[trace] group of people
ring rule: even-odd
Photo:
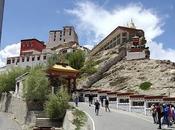
[[[101,104],[102,108],[104,105],[105,108],[106,113],[108,110],[110,113],[109,104],[109,100],[108,99],[104,97],[100,97],[100,103],[98,99],[94,99],[94,96],[91,94],[90,93],[88,99],[89,97],[89,106],[94,105],[95,107],[95,114],[98,115],[99,114],[100,106]],[[78,107],[79,97],[77,93],[73,93],[72,98],[73,96],[73,100],[74,102],[76,107]]]
[[[105,109],[106,113],[108,110],[110,113],[109,104],[109,100],[107,98],[101,97],[100,98],[102,108],[105,104]],[[95,114],[98,115],[99,114],[100,104],[99,100],[97,98],[94,103],[95,107]],[[93,103],[93,97],[94,99],[93,95],[89,94],[89,105],[90,107]],[[105,103],[103,106],[103,101]]]
[[[159,124],[158,130],[159,129],[163,128],[162,127],[162,125],[167,125],[169,128],[175,121],[175,113],[174,106],[171,104],[161,104],[163,105],[159,104],[152,104],[151,109],[153,120],[153,121],[155,124]]]

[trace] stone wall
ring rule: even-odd
[[[32,123],[34,123],[36,119],[35,120],[35,116],[34,112],[30,111],[28,111],[27,104],[22,98],[18,98],[14,96],[12,95],[14,94],[8,93],[10,94],[4,93],[1,96],[0,107],[0,111],[10,113],[12,114],[14,119],[20,123],[22,125]]]

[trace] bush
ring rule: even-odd
[[[147,82],[143,82],[145,83],[141,83],[139,87],[141,90],[149,90],[152,84],[153,83]]]
[[[73,121],[73,123],[76,127],[76,129],[74,130],[80,130],[80,128],[84,125],[87,120],[87,117],[85,113],[77,109],[76,108],[74,112],[73,113],[73,114],[75,117]]]
[[[45,108],[45,110],[48,116],[52,119],[63,119],[66,112],[67,111],[65,110],[69,108],[69,104],[68,103],[70,99],[70,97],[67,92],[66,90],[61,89],[56,95],[54,94],[55,95],[51,95],[50,94],[49,99],[46,103]]]
[[[43,101],[47,99],[48,91],[48,87],[49,83],[48,79],[46,75],[42,70],[38,69],[32,69],[29,73],[29,74],[25,80],[23,84],[24,84],[23,93],[24,91],[24,96],[26,99],[27,100],[33,101],[37,100],[38,102],[38,100]]]

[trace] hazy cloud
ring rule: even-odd
[[[20,43],[15,43],[17,44],[12,44],[5,47],[4,49],[0,50],[0,67],[7,65],[6,64],[6,58],[9,57],[19,56],[20,52]]]

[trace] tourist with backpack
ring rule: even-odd
[[[100,104],[98,100],[96,100],[94,104],[95,106],[95,114],[98,115],[99,114]]]

